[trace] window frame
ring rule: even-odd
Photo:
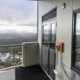
[[[50,46],[50,48],[53,48],[54,47],[53,44],[56,44],[52,42],[52,24],[55,24],[55,34],[56,32],[57,22],[56,23],[56,18],[57,17],[53,18],[49,20],[42,23],[42,44],[45,46]],[[48,39],[49,37],[49,42],[45,43],[44,40],[44,28],[47,24],[49,27],[49,32]],[[55,42],[56,40],[56,34],[55,35]]]
[[[75,65],[76,60],[76,56],[77,54],[75,50],[76,46],[75,47],[76,43],[76,21],[77,17],[76,16],[79,12],[80,14],[80,9],[77,9],[73,11],[73,15],[72,24],[73,28],[72,26],[72,60],[71,67],[72,69],[80,74],[80,67]]]
[[[50,27],[49,39],[50,37],[49,41],[50,40],[48,44],[45,44],[44,41],[44,37],[43,32],[44,34],[44,29],[43,26],[44,28],[45,24],[49,24],[52,23],[50,24],[54,23],[51,21],[55,21],[54,20],[57,16],[57,7],[56,7],[52,9],[48,12],[42,16],[42,41],[42,45],[49,46],[49,44],[51,48],[52,46],[51,41],[52,37],[51,33],[52,35],[51,24]],[[56,21],[56,23],[57,23],[57,22]]]

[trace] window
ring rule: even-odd
[[[56,29],[56,23],[55,23],[53,24],[52,25],[52,37],[51,42],[54,43],[55,42],[55,38],[54,38],[56,35],[55,31],[56,33],[55,27]]]
[[[42,32],[43,30],[42,39],[42,43],[48,45],[49,47],[49,44],[52,48],[53,42],[54,42],[56,38],[54,37],[56,37],[55,34],[56,29],[55,31],[56,24],[54,22],[54,18],[56,21],[56,15],[57,17],[56,12],[57,14],[57,8],[55,8],[46,14],[42,16]]]
[[[37,41],[37,1],[33,1],[21,0],[0,0],[0,69],[9,67],[14,66],[21,65],[22,63],[22,43],[27,42],[31,42],[35,41],[33,42]]]
[[[42,22],[49,20],[56,17],[57,15],[56,16],[57,10],[56,8],[52,10],[43,16],[42,17]]]
[[[72,55],[73,53],[72,63],[73,69],[74,67],[77,71],[80,70],[80,10],[78,10],[74,12],[74,27],[73,40],[73,52]]]
[[[55,47],[56,35],[56,23],[57,22],[51,24],[51,44],[50,45],[52,48]]]
[[[45,25],[44,27],[43,25],[43,44],[47,44],[50,43],[50,26],[49,25]]]
[[[43,37],[42,38],[43,42],[42,40],[43,44],[49,45],[49,43],[51,47],[55,47],[52,45],[55,44],[56,38],[56,22],[52,23],[50,23],[45,25],[44,27],[43,25]]]

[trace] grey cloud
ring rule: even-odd
[[[23,0],[0,0],[0,20],[3,21],[7,21],[12,22],[18,24],[31,25],[35,25],[37,21],[37,2],[33,1],[35,2]]]

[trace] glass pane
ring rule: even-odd
[[[52,24],[52,42],[56,42],[55,41],[56,36],[55,38],[56,35],[56,31],[55,33],[56,29],[55,31],[56,27],[56,24],[54,24],[56,23]]]
[[[80,68],[80,14],[79,12],[76,16],[76,49],[75,47],[76,55],[76,64],[75,62],[76,66],[79,66]]]
[[[44,42],[45,43],[49,43],[50,41],[50,26],[49,25],[45,25],[44,28],[44,32],[43,36],[44,40],[43,38]]]
[[[20,44],[24,42],[28,42],[37,41],[37,1],[33,1],[19,0],[0,0],[0,45],[4,45],[15,44]]]

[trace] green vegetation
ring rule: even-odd
[[[0,69],[3,68],[14,66],[16,66],[22,64],[22,58],[21,60],[22,56],[22,46],[18,46],[14,47],[0,47],[0,52],[2,56],[8,53],[10,53],[7,55],[10,56],[6,58],[6,61],[1,61],[1,58],[0,61]],[[9,55],[9,54],[10,54],[11,55]]]

